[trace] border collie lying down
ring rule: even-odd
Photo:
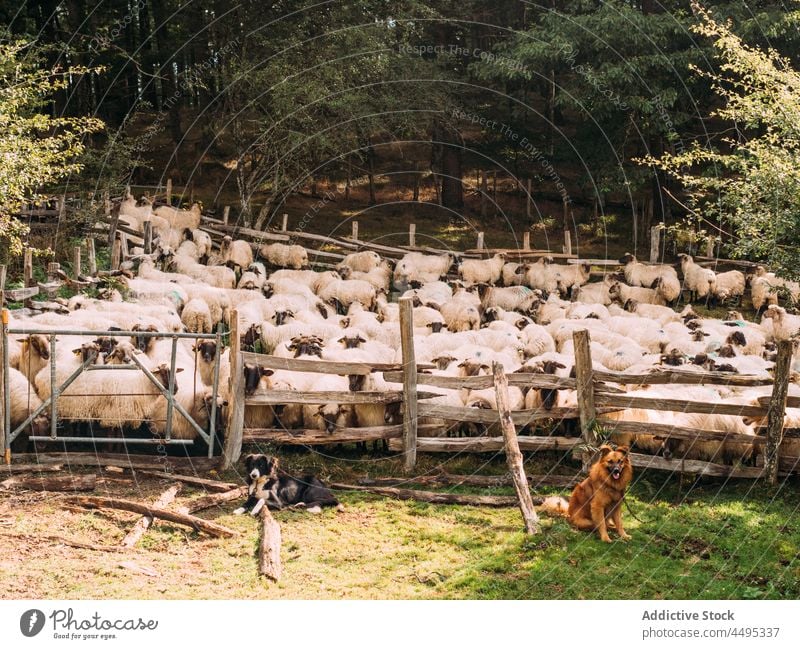
[[[341,510],[342,506],[332,493],[319,479],[312,475],[306,475],[299,478],[278,474],[278,458],[260,454],[250,454],[245,459],[245,466],[247,474],[248,497],[244,505],[233,512],[238,515],[250,510],[251,515],[256,516],[265,505],[276,510],[288,507],[305,507],[308,512],[319,513],[322,507],[331,506]]]

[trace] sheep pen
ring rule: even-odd
[[[140,466],[163,473],[165,463],[186,461],[200,480],[242,483],[238,470],[242,445],[288,456],[296,468],[310,464],[338,483],[358,483],[373,461],[387,479],[402,473],[401,460],[413,448],[417,458],[410,481],[443,464],[469,474],[488,459],[503,498],[511,495],[503,465],[491,461],[505,450],[491,368],[497,362],[506,370],[511,421],[534,491],[548,493],[579,475],[581,454],[607,440],[633,444],[636,471],[690,474],[712,478],[781,479],[795,471],[800,450],[794,425],[800,405],[794,377],[793,320],[783,307],[769,307],[761,323],[745,319],[739,312],[720,319],[700,316],[701,309],[629,292],[624,278],[595,282],[590,264],[557,263],[551,258],[505,275],[503,257],[493,254],[485,264],[464,264],[457,254],[428,255],[422,266],[412,253],[345,255],[335,267],[315,266],[313,250],[304,248],[305,256],[273,248],[260,258],[258,241],[211,233],[201,249],[203,228],[220,228],[204,218],[198,227],[163,230],[176,246],[152,242],[152,254],[129,255],[106,300],[95,291],[66,300],[57,311],[5,311],[3,363],[11,397],[10,428],[4,425],[2,441],[14,461],[71,444],[73,458],[97,445],[141,444]],[[380,590],[387,595],[439,596],[470,592],[469,579],[438,564],[408,588]],[[421,505],[380,503],[356,491],[343,496],[354,517],[401,508],[410,523]],[[111,559],[118,550],[107,547],[117,527],[108,524],[84,549],[69,537],[56,541],[62,555],[76,550]],[[232,570],[248,562],[243,542],[254,530],[227,517],[224,498],[211,504],[221,512],[223,526],[240,532],[229,544]],[[133,476],[104,468],[128,463],[111,456],[93,468],[117,499],[124,500]],[[296,538],[317,533],[289,511],[275,517]],[[331,536],[350,519],[346,513],[320,518]],[[483,520],[509,525],[511,513],[477,509]],[[91,513],[59,512],[67,529]],[[171,546],[169,535],[157,526],[146,533]],[[155,500],[165,484],[156,482],[142,491]],[[200,580],[205,593],[223,593],[204,576]],[[157,563],[148,550],[136,550],[139,562]],[[369,538],[389,533],[384,523],[372,527]],[[315,553],[297,565],[301,573],[321,555]],[[244,250],[253,252],[234,259],[218,250]],[[358,466],[362,473],[345,470],[336,457]],[[299,575],[285,565],[282,585]],[[575,377],[588,375],[591,398]],[[171,597],[147,582],[145,593]],[[166,509],[192,510],[190,500]],[[114,570],[125,584],[131,569]],[[367,592],[352,583],[348,597]],[[447,518],[447,505],[432,505]],[[397,300],[410,305],[408,319]],[[70,386],[62,384],[83,367]],[[519,282],[505,287],[504,275]],[[485,534],[487,549],[497,539]],[[70,399],[87,401],[71,409]],[[416,410],[413,422],[402,414]],[[258,591],[269,586],[248,582]]]

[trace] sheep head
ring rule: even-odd
[[[151,370],[152,374],[156,377],[164,388],[168,389],[170,378],[170,366],[166,363],[162,363]],[[174,380],[172,395],[176,394],[178,390],[178,382]],[[175,370],[175,374],[179,373],[183,371],[183,367],[177,367]]]
[[[743,332],[738,330],[737,330],[730,333],[727,337],[725,342],[729,345],[736,345],[742,347],[747,346],[747,341]]]
[[[245,385],[245,395],[250,396],[254,394],[261,381],[262,377],[268,377],[273,375],[275,371],[253,363],[245,363],[243,369]]]
[[[623,256],[619,258],[618,262],[622,265],[626,265],[630,263],[636,263],[636,257],[629,252],[626,252]]]
[[[31,334],[24,338],[18,339],[18,341],[22,343],[22,357],[27,357],[31,350],[37,354],[42,360],[50,360],[50,351],[47,339],[42,334]]]
[[[198,353],[203,361],[207,363],[212,363],[216,355],[217,346],[215,341],[209,340],[200,340],[192,347],[192,351]]]
[[[287,309],[282,311],[276,311],[273,316],[274,321],[276,326],[280,326],[284,324],[289,320],[295,318],[295,314],[291,309]]]
[[[158,337],[152,336],[137,336],[135,335],[131,337],[131,341],[139,351],[146,353],[151,349]],[[158,328],[154,325],[148,325],[146,328],[137,323],[130,330],[134,332],[145,332],[149,333],[158,331]]]
[[[338,343],[342,344],[345,349],[352,349],[359,348],[362,344],[368,342],[360,335],[355,335],[353,336],[344,336],[337,340]]]

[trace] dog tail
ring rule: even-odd
[[[544,498],[541,504],[536,505],[535,508],[538,512],[550,515],[550,516],[567,517],[568,507],[568,502],[565,498],[558,496],[549,496]]]

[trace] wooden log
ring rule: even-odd
[[[573,331],[573,338],[575,359],[576,385],[577,400],[580,414],[581,435],[587,449],[598,448],[598,439],[595,429],[595,421],[597,416],[594,399],[593,371],[590,347],[590,336],[587,330]],[[584,473],[588,473],[593,461],[594,452],[587,451],[582,454],[582,465]]]
[[[527,534],[536,534],[540,532],[538,517],[535,511],[524,470],[522,456],[517,439],[516,430],[511,418],[508,391],[508,385],[502,364],[493,361],[493,370],[495,391],[504,443],[506,459],[512,477]]]
[[[418,452],[428,452],[463,453],[467,452],[476,453],[497,452],[505,449],[504,439],[500,437],[485,437],[459,438],[417,437],[417,446]],[[519,435],[517,439],[521,451],[569,451],[582,444],[581,438],[554,437]],[[395,440],[389,440],[389,446],[391,450],[399,450],[399,445],[394,444]]]
[[[87,240],[87,247],[88,267],[89,275],[93,277],[97,274],[96,254],[95,245],[95,241],[93,237],[89,237]]]
[[[241,499],[247,498],[247,486],[242,486],[226,492],[211,494],[195,499],[185,506],[178,509],[181,513],[190,514]]]
[[[221,462],[221,468],[224,470],[229,468],[237,462],[241,454],[245,406],[244,381],[243,362],[241,356],[241,339],[239,329],[238,311],[234,308],[231,312],[230,319],[231,326],[230,335],[230,367],[229,390],[231,404],[229,408]]]
[[[767,415],[767,409],[759,406],[755,406],[675,399],[661,399],[622,395],[618,394],[610,394],[600,390],[595,390],[595,405],[600,406],[614,407],[620,409],[634,408],[692,413],[730,415],[755,418]]]
[[[729,478],[744,478],[753,479],[763,477],[762,469],[749,467],[738,468],[730,465],[722,465],[698,460],[680,459],[672,459],[668,460],[662,457],[635,453],[629,453],[629,457],[633,466],[638,468],[664,470],[673,472]]]
[[[238,487],[236,484],[214,480],[172,473],[146,470],[138,470],[139,473],[153,477],[173,480],[194,486],[202,487],[208,491],[219,492],[227,492]]]
[[[650,227],[650,254],[649,259],[650,263],[657,263],[660,255],[660,241],[663,224],[664,223]]]
[[[392,487],[374,487],[333,483],[330,488],[337,490],[362,491],[403,500],[412,500],[437,504],[448,504],[474,506],[499,507],[513,507],[518,505],[518,499],[514,496],[492,496],[443,493]]]
[[[276,582],[279,581],[282,573],[282,567],[280,555],[281,545],[281,531],[279,525],[272,515],[267,506],[261,509],[259,514],[261,522],[261,535],[259,547],[259,574],[268,578]]]
[[[55,476],[14,476],[0,482],[0,488],[8,490],[60,491],[93,491],[96,486],[96,474],[87,474],[85,475]]]
[[[243,436],[243,444],[266,441],[279,444],[316,445],[351,443],[363,442],[403,437],[404,426],[400,425],[337,429],[333,434],[323,430],[307,429],[309,430],[261,429],[244,429]]]
[[[187,526],[199,532],[203,532],[215,537],[232,537],[237,535],[235,531],[221,525],[193,516],[162,509],[155,508],[137,502],[114,498],[89,496],[66,497],[62,502],[68,503],[87,508],[106,508],[127,511],[156,518],[177,524]]]
[[[401,348],[403,363],[403,422],[404,430],[403,439],[404,461],[404,469],[407,473],[413,471],[416,465],[418,416],[417,373],[416,359],[414,347],[413,320],[413,299],[406,297],[399,300]]]
[[[415,240],[416,226],[414,223],[410,223],[412,224],[409,224],[409,246],[415,246],[416,244]]]
[[[358,480],[358,484],[364,486],[401,486],[411,484],[455,486],[464,485],[486,487],[506,487],[513,486],[514,482],[510,474],[494,476],[442,474],[402,477],[391,477],[363,478]],[[542,475],[526,475],[528,483],[533,486],[551,486],[571,488],[580,482],[582,477],[578,474],[572,476],[549,474]]]
[[[136,522],[120,543],[121,547],[130,548],[135,546],[136,544],[154,522],[154,518],[146,514]],[[158,499],[154,502],[153,507],[157,509],[163,509],[172,503],[177,495],[181,488],[180,484],[176,483],[160,495]]]
[[[31,298],[38,295],[40,290],[38,286],[33,286],[31,287],[16,289],[9,289],[4,291],[6,298],[10,301],[27,301]]]
[[[63,465],[59,464],[12,464],[8,465],[0,464],[0,476],[4,475],[24,473],[43,473],[58,472],[63,469]]]
[[[76,245],[73,249],[73,277],[77,280],[80,276],[82,271],[81,266],[81,247]]]
[[[780,446],[783,438],[783,427],[790,377],[794,343],[788,339],[778,342],[777,358],[773,370],[774,383],[768,410],[766,436],[767,440],[765,452],[765,476],[771,485],[777,484]]]

